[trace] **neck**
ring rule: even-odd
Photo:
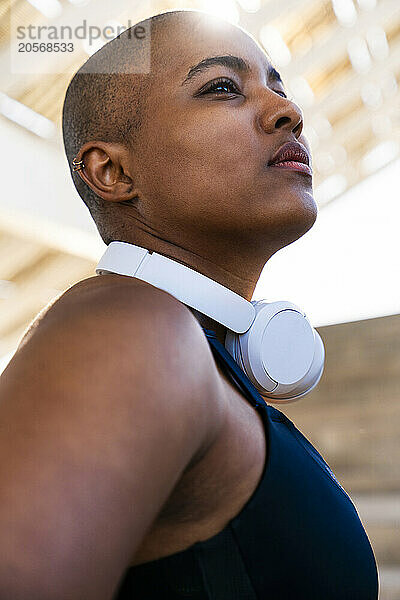
[[[269,250],[264,247],[257,255],[255,245],[247,242],[242,244],[238,241],[228,243],[224,240],[218,240],[217,244],[205,242],[202,248],[201,241],[193,240],[190,245],[184,245],[184,241],[178,245],[168,240],[156,237],[143,230],[135,230],[131,235],[117,236],[113,239],[134,244],[172,259],[200,273],[233,291],[247,300],[251,301],[257,282],[266,263],[277,250],[277,248]]]
[[[136,245],[165,256],[194,270],[230,289],[250,302],[262,270],[269,258],[276,252],[277,248],[269,251],[264,247],[259,257],[255,256],[255,244],[248,243],[229,243],[220,238],[215,246],[208,240],[206,247],[201,247],[200,242],[192,241],[190,247],[184,246],[182,242],[178,245],[168,240],[157,237],[142,229],[135,229],[131,235],[117,236],[114,239]],[[193,308],[188,307],[201,326],[215,332],[218,340],[224,345],[227,328],[223,325]]]

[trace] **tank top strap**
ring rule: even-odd
[[[252,405],[256,408],[261,408],[265,410],[268,406],[254,385],[223,345],[217,338],[215,331],[203,328],[203,330],[209,342],[214,356],[222,365],[230,376],[233,381],[241,390]]]

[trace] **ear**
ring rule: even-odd
[[[84,182],[99,196],[107,201],[116,202],[122,202],[133,198],[139,195],[137,188],[135,188],[131,171],[132,169],[132,157],[128,148],[120,144],[100,141],[90,141],[83,145],[74,159],[75,164],[82,160],[82,163],[76,171]]]

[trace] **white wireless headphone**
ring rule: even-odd
[[[258,300],[250,302],[217,282],[170,258],[126,242],[112,241],[96,267],[96,274],[113,273],[135,277],[169,293],[180,301],[217,321],[228,329],[225,341],[225,347],[261,394],[275,403],[284,403],[294,401],[308,393],[317,385],[323,372],[325,355],[323,343],[318,333],[311,325],[304,312],[291,302]]]

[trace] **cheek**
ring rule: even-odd
[[[263,168],[268,139],[257,133],[252,125],[252,115],[222,107],[218,107],[193,115],[181,112],[174,116],[159,117],[148,137],[148,145],[144,156],[146,179],[144,188],[145,194],[153,208],[150,220],[160,228],[172,219],[177,228],[196,226],[197,230],[213,227],[218,231],[233,230],[242,231],[245,219],[247,229],[256,232],[267,227],[270,232],[274,230],[281,235],[283,230],[296,230],[315,220],[315,205],[311,195],[302,182],[288,181]],[[159,126],[160,122],[165,123],[165,127]]]
[[[252,129],[251,124],[252,117],[249,110],[242,110],[228,101],[217,100],[208,102],[199,101],[199,105],[194,108],[178,106],[174,115],[165,113],[165,121],[169,125],[162,133],[164,149],[175,165],[178,161],[181,167],[182,160],[199,170],[215,164],[220,170],[223,166],[227,173],[236,172],[236,163],[248,159],[249,155],[247,146],[251,137],[255,138],[255,133]]]
[[[220,119],[212,119],[212,112],[209,119],[198,121],[196,126],[184,124],[180,127],[173,130],[171,136],[168,140],[166,150],[169,165],[178,176],[182,185],[186,180],[191,187],[206,192],[213,183],[215,195],[223,190],[225,194],[230,190],[237,192],[237,187],[241,181],[247,185],[254,177],[258,163],[259,150],[255,145],[255,135],[251,136],[248,122],[244,125],[238,120]]]
[[[236,118],[219,117],[218,122],[210,110],[208,118],[198,119],[195,126],[190,118],[176,120],[167,128],[161,128],[151,135],[146,154],[147,168],[151,176],[148,182],[152,195],[161,196],[179,206],[186,212],[190,209],[190,214],[200,216],[206,204],[210,212],[209,202],[213,202],[218,207],[232,206],[231,199],[249,192],[260,176],[262,149],[257,146],[256,136],[251,134],[248,118],[245,123]]]

